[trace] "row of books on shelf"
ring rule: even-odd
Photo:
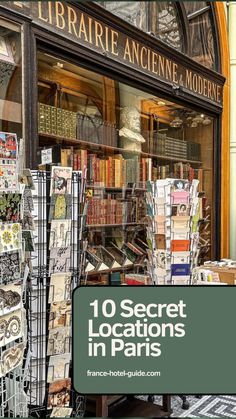
[[[107,194],[108,198],[93,197],[88,199],[87,225],[93,225],[116,224],[137,223],[142,222],[145,216],[145,204],[144,200],[140,197],[135,197],[130,200],[120,200],[115,197],[115,199],[112,198],[113,194]]]
[[[77,138],[85,141],[94,143],[103,144],[110,146],[117,147],[118,141],[118,130],[115,123],[110,122],[105,120],[105,121],[100,117],[86,115],[78,113],[77,118]]]
[[[135,156],[129,159],[125,159],[121,154],[116,154],[112,156],[100,157],[97,154],[91,153],[84,149],[76,149],[72,148],[62,149],[60,158],[62,166],[72,166],[74,170],[82,170],[87,167],[87,180],[88,184],[92,184],[97,186],[112,187],[122,187],[126,185],[135,183],[144,185],[149,180],[166,179],[164,178],[171,177],[191,180],[198,179],[199,181],[199,190],[202,190],[202,168],[196,169],[189,164],[180,162],[172,164],[163,165],[159,165],[150,158],[139,158]]]
[[[156,131],[152,132],[148,131],[141,132],[146,140],[146,141],[142,146],[142,151],[153,154],[157,154],[163,156],[170,156],[182,159],[189,160],[199,161],[201,157],[201,148],[200,144],[176,138],[172,138],[160,133]]]
[[[148,274],[126,273],[121,271],[119,272],[115,272],[99,274],[96,276],[91,276],[87,278],[86,285],[113,285],[111,286],[120,285],[149,285],[150,283],[150,278]]]
[[[140,239],[137,239],[137,241],[123,243],[120,248],[115,242],[110,242],[108,246],[105,247],[101,245],[97,246],[91,246],[87,248],[86,255],[87,262],[86,266],[85,271],[87,273],[94,271],[98,272],[103,271],[131,267],[135,264],[143,264],[146,257],[148,248],[147,244]]]

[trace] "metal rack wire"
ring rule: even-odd
[[[72,409],[71,416],[83,417],[85,408],[85,398],[71,389],[65,388],[61,390],[60,397],[66,399],[66,404],[57,404],[56,397],[51,391],[47,378],[49,372],[54,380],[54,370],[49,363],[50,359],[48,345],[50,344],[50,354],[54,353],[54,342],[49,335],[50,322],[54,321],[52,317],[51,305],[49,301],[54,292],[53,288],[50,283],[51,274],[58,271],[52,259],[52,254],[49,248],[51,231],[51,215],[55,209],[51,207],[55,204],[50,194],[51,171],[48,167],[48,171],[32,171],[34,183],[36,187],[34,197],[34,211],[36,231],[35,251],[32,255],[32,271],[28,286],[29,306],[29,346],[31,354],[31,360],[29,368],[29,388],[28,393],[29,411],[31,416],[40,417],[50,416],[51,410],[54,406],[67,406]],[[68,305],[67,310],[71,319],[71,297],[73,289],[79,285],[84,268],[83,231],[85,196],[85,179],[81,172],[73,171],[71,182],[72,187],[70,204],[69,221],[70,231],[66,231],[69,245],[69,255],[66,268],[69,273],[70,282],[67,288]],[[71,352],[71,335],[64,340],[66,351]],[[69,370],[68,381],[71,376],[71,363],[67,366]],[[58,267],[59,272],[63,272],[62,267]],[[60,260],[60,253],[55,260]]]

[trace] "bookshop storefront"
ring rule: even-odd
[[[3,71],[1,87],[1,130],[13,132],[24,136],[27,164],[35,168],[40,162],[40,149],[56,145],[61,148],[61,163],[73,165],[74,169],[82,169],[86,162],[88,169],[88,182],[105,187],[119,187],[134,182],[140,186],[148,179],[162,179],[167,177],[198,178],[207,223],[203,226],[202,243],[203,260],[228,255],[228,202],[227,180],[228,174],[227,145],[228,137],[226,112],[228,87],[222,72],[227,73],[222,63],[224,26],[217,25],[219,17],[222,12],[221,7],[205,2],[184,2],[180,5],[163,2],[159,5],[154,2],[127,2],[120,7],[118,2],[91,2],[78,5],[73,2],[16,2],[10,1],[1,6],[1,67]],[[100,216],[105,220],[104,208],[99,208],[97,213],[89,214],[95,224]],[[125,174],[122,164],[123,159],[127,160]],[[115,224],[111,214],[111,219],[107,219],[107,224]],[[139,222],[139,214],[136,214],[135,222]]]
[[[0,6],[0,130],[24,139],[20,154],[25,155],[26,167],[45,170],[45,164],[62,165],[69,172],[80,171],[87,177],[85,194],[88,202],[86,225],[86,285],[123,284],[127,272],[147,278],[146,264],[149,245],[146,232],[147,220],[147,207],[145,197],[147,181],[174,178],[180,192],[184,185],[197,178],[199,209],[195,223],[199,229],[199,263],[228,256],[229,199],[228,188],[229,165],[227,44],[223,5],[213,2],[91,2],[61,1],[23,2],[5,1]],[[188,227],[183,220],[192,216],[189,200],[181,205],[172,205],[169,217],[183,216],[180,235],[181,249],[174,249],[190,254]],[[54,209],[55,221],[65,219],[64,230],[57,231],[59,239],[66,236],[65,230],[69,223],[67,195]],[[108,415],[108,397],[102,396],[98,399],[97,416],[104,417]],[[165,234],[156,234],[155,239],[157,249],[166,249]],[[58,196],[65,186],[58,175]],[[60,239],[53,250],[65,246]],[[160,197],[160,208],[166,205]],[[41,335],[47,335],[46,329],[41,329]],[[37,407],[44,403],[37,400]],[[188,248],[183,248],[188,241]]]

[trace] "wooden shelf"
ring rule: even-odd
[[[83,145],[87,148],[99,148],[104,150],[125,153],[123,152],[132,154],[137,155],[137,152],[128,150],[124,150],[124,149],[108,145],[95,143],[77,139],[64,137],[65,136],[59,136],[51,134],[39,133],[39,137],[43,139],[46,142],[51,142],[52,140],[56,143],[63,143],[66,145]],[[148,157],[155,158],[159,160],[186,163],[200,165],[203,163],[200,161],[198,161],[166,156],[156,154],[141,152],[140,155],[142,157]]]
[[[106,270],[98,271],[91,271],[84,274],[83,276],[93,276],[101,274],[108,274],[114,272],[119,272],[126,271],[132,269],[133,269],[144,266],[140,264],[133,264],[125,267],[123,267],[115,268]]]
[[[91,224],[87,224],[85,227],[90,229],[95,228],[101,228],[118,227],[134,226],[139,225],[146,225],[146,223],[144,222],[131,222],[133,223],[129,223],[113,224],[97,224],[95,225]]]

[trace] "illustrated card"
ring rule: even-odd
[[[21,274],[21,264],[19,254],[18,252],[15,252],[11,253],[4,253],[0,254],[0,277],[3,282],[8,281],[16,280],[20,278]]]
[[[50,195],[55,194],[71,194],[72,176],[72,168],[70,167],[66,167],[54,166],[52,167],[51,176],[51,184]]]
[[[50,274],[54,273],[65,272],[70,270],[71,247],[61,247],[59,248],[52,248],[50,252],[49,272]]]
[[[71,288],[71,275],[70,271],[65,273],[56,273],[52,274],[50,280],[49,303],[54,302],[58,302],[67,300],[70,298]]]
[[[71,195],[57,195],[53,194],[51,197],[50,210],[49,215],[49,219],[50,221],[54,219],[55,220],[71,219],[72,215],[72,199]]]
[[[21,249],[22,245],[22,234],[21,225],[18,223],[0,223],[0,253],[8,252],[17,250]]]
[[[3,222],[16,222],[20,220],[21,216],[21,209],[22,195],[18,193],[7,193],[9,194],[4,194],[0,195],[0,221]]]
[[[18,310],[4,316],[0,317],[0,347],[4,346],[13,341],[23,336],[23,330],[25,322],[25,310],[21,309]]]
[[[71,384],[71,380],[72,379],[68,378],[66,379],[58,380],[54,382],[50,383],[48,391],[48,408],[51,408],[55,406],[58,408],[59,407],[69,406],[70,398]]]
[[[190,214],[190,205],[184,204],[180,204],[178,205],[172,205],[171,210],[172,208],[172,216],[189,216]]]
[[[71,220],[52,220],[51,224],[50,239],[49,247],[50,249],[54,248],[65,247],[70,246],[71,238]]]
[[[26,187],[24,191],[24,212],[32,212],[34,210],[34,206],[32,192],[30,188]]]
[[[11,371],[22,364],[23,362],[23,358],[25,349],[25,345],[24,343],[20,343],[16,345],[9,348],[2,352],[0,362],[0,377],[4,376]]]
[[[64,379],[69,377],[69,370],[71,355],[70,353],[66,353],[68,354],[63,354],[50,356],[49,361],[48,371],[47,382],[49,383],[57,380]]]
[[[0,286],[0,316],[2,316],[14,311],[18,309],[22,306],[22,288],[21,283],[17,282],[19,283],[12,283],[5,285]]]
[[[54,407],[50,416],[51,417],[58,417],[67,418],[71,417],[72,411],[73,410],[72,408]]]
[[[70,327],[57,327],[59,328],[52,329],[49,331],[48,342],[47,355],[57,355],[71,352],[71,332]]]
[[[71,301],[61,301],[63,302],[58,302],[52,303],[50,308],[49,323],[49,329],[52,329],[63,326],[70,326],[71,320]]]
[[[10,191],[14,191],[17,189],[18,183],[16,160],[10,159],[0,159],[0,191],[4,191],[5,192]]]
[[[17,155],[17,135],[12,133],[2,132],[0,132],[0,158],[7,159],[16,159]]]

